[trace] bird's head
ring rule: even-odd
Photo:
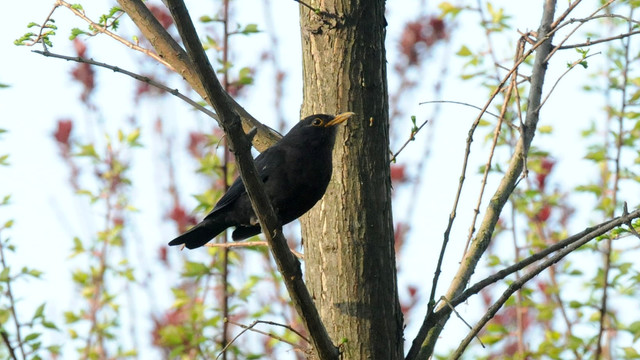
[[[291,144],[297,147],[303,147],[310,150],[319,146],[323,147],[328,145],[328,149],[332,149],[337,131],[337,125],[345,121],[356,114],[349,111],[338,115],[315,114],[307,117],[298,122],[283,138],[280,142]]]
[[[307,126],[323,128],[330,128],[343,122],[355,115],[355,113],[351,112],[345,112],[335,116],[323,114],[317,114],[309,116],[302,120],[301,122]]]

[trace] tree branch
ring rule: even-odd
[[[476,283],[448,302],[453,307],[457,306],[487,287],[528,266],[543,259],[553,253],[557,253],[551,257],[512,284],[520,284],[519,286],[509,287],[503,295],[510,292],[505,298],[505,301],[509,296],[522,287],[525,283],[548,267],[556,263],[568,254],[592,240],[610,231],[623,225],[628,225],[632,233],[631,221],[640,218],[640,209],[630,213],[626,213],[621,216],[586,229],[579,233],[569,237],[496,273]],[[451,312],[451,307],[446,306],[431,314],[425,318],[425,323],[427,328],[431,328],[443,319],[447,318]],[[502,297],[487,311],[497,311],[504,303],[500,303]],[[490,319],[496,313],[494,312],[487,318]],[[469,339],[473,338],[473,334],[469,333]]]
[[[556,4],[555,0],[545,0],[541,24],[538,30],[538,42],[534,46],[537,50],[532,74],[529,99],[524,127],[508,168],[499,186],[489,204],[475,239],[465,257],[447,292],[446,297],[451,299],[462,293],[475,269],[478,262],[491,241],[493,231],[503,207],[514,189],[517,181],[520,176],[526,156],[537,126],[540,107],[539,107],[547,64],[547,57],[552,48],[551,41],[553,37],[551,25],[553,21]],[[428,314],[407,356],[407,359],[428,358],[433,352],[434,347],[439,335],[443,328],[447,318],[443,318],[431,326],[425,323],[429,317]],[[526,57],[526,53],[507,76],[511,74]],[[451,218],[446,233],[447,238],[451,223]],[[496,95],[504,82],[494,91]],[[451,215],[455,216],[455,207]]]
[[[162,26],[141,0],[118,0],[119,5],[129,16],[154,48],[158,55],[173,67],[197,93],[205,99],[207,95],[204,89],[203,83],[200,79],[194,65],[187,54]],[[276,131],[261,123],[257,120],[243,108],[232,98],[223,91],[222,98],[241,119],[243,128],[246,132],[255,127],[258,131],[252,142],[257,151],[263,151],[278,141],[281,137]],[[176,25],[180,20],[174,18]]]
[[[42,55],[46,57],[51,57],[80,63],[84,63],[100,67],[106,68],[115,72],[123,74],[167,92],[177,97],[212,118],[218,120],[218,115],[209,110],[181,93],[176,89],[172,89],[148,77],[123,69],[119,67],[96,61],[92,59],[88,59],[78,56],[74,57],[53,53],[49,51],[45,47],[45,51],[36,50],[32,50],[32,52]]]
[[[211,242],[204,245],[208,247],[225,248],[227,249],[232,248],[241,247],[239,248],[247,247],[251,247],[268,246],[268,243],[265,241],[251,241],[247,242],[235,242],[213,243]],[[290,251],[299,259],[304,259],[304,254],[290,248]]]
[[[451,357],[453,359],[459,359],[468,345],[484,326],[489,321],[494,317],[497,312],[515,292],[522,288],[523,285],[549,267],[557,263],[566,256],[596,237],[635,218],[640,217],[640,210],[637,210],[632,213],[622,216],[613,221],[606,222],[593,232],[580,238],[558,252],[512,283],[503,293],[494,304],[492,304],[483,316],[461,343]],[[467,299],[455,298],[455,303],[459,304]],[[601,230],[608,229],[605,231]]]
[[[77,9],[67,2],[61,0],[57,0],[55,4],[57,6],[62,6],[67,8],[77,16],[85,21],[94,29],[96,33],[102,33],[130,48],[143,53],[159,62],[169,68],[170,70],[175,71],[168,62],[161,57],[149,50],[141,47],[125,39],[109,30],[104,26],[95,22],[86,16],[84,12]]]
[[[220,118],[221,124],[235,153],[241,176],[255,212],[258,217],[263,232],[270,247],[273,256],[297,311],[310,335],[313,346],[320,359],[338,359],[338,349],[332,342],[320,318],[317,310],[303,280],[300,263],[292,254],[282,233],[277,217],[260,181],[250,153],[250,144],[242,129],[239,115],[232,99],[222,88],[206,55],[184,3],[182,0],[168,0],[167,4],[182,38],[193,66],[192,70],[201,82],[205,94],[204,99],[213,106]]]

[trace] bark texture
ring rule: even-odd
[[[303,54],[304,88],[304,100],[301,112],[302,117],[315,113],[335,114],[350,110],[357,114],[339,132],[334,151],[334,167],[332,180],[324,197],[302,220],[307,284],[329,334],[335,343],[339,345],[344,359],[399,359],[403,358],[402,319],[397,292],[389,165],[389,137],[387,84],[384,42],[385,35],[384,0],[327,0],[307,2],[316,12],[302,5],[300,10]]]

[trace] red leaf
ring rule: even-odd
[[[422,16],[415,21],[407,23],[400,39],[400,50],[407,58],[409,65],[416,65],[419,59],[420,51],[425,50],[433,46],[438,40],[442,40],[447,38],[446,26],[443,20],[439,18]]]
[[[391,179],[393,182],[397,182],[401,183],[407,181],[406,172],[405,173],[406,168],[406,165],[402,164],[395,164],[391,165],[390,170]]]
[[[161,7],[156,5],[148,5],[149,10],[165,29],[166,29],[173,24],[173,20],[171,16],[165,7]]]
[[[194,158],[203,158],[204,147],[207,142],[207,137],[203,133],[197,132],[191,132],[189,135],[189,140],[188,149],[191,154]]]
[[[89,64],[85,63],[78,63],[72,71],[71,73],[73,78],[82,84],[84,88],[81,97],[82,102],[87,102],[89,96],[95,87],[95,80],[93,68]],[[87,48],[85,44],[77,38],[73,41],[76,52],[79,57],[85,57]]]
[[[69,118],[64,120],[58,120],[57,128],[54,134],[55,139],[60,145],[69,146],[69,141],[71,130],[72,132],[73,124]]]
[[[541,162],[541,168],[540,172],[536,174],[535,178],[539,189],[544,190],[546,183],[546,179],[552,170],[556,162],[551,158],[545,157]]]
[[[550,216],[551,211],[551,207],[549,205],[545,204],[535,216],[535,219],[539,222],[545,222]]]
[[[173,220],[177,223],[179,232],[183,232],[191,225],[195,225],[197,222],[195,218],[191,215],[187,214],[183,207],[179,205],[175,205],[171,212],[168,215],[169,218]]]

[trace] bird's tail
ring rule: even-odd
[[[185,244],[187,248],[192,249],[200,247],[208,242],[228,227],[226,224],[210,219],[204,219],[204,220],[183,234],[174,239],[169,242],[170,246]]]

